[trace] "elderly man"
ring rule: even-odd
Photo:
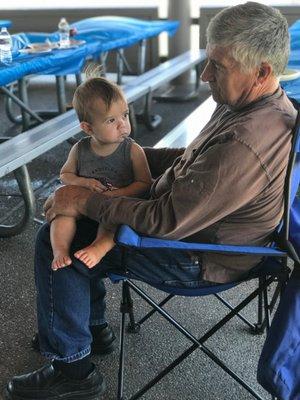
[[[202,74],[202,80],[209,83],[213,97],[218,104],[210,121],[186,150],[147,149],[147,157],[159,176],[152,186],[150,199],[125,198],[109,198],[72,185],[61,188],[45,203],[46,217],[50,223],[58,214],[78,217],[78,229],[73,245],[73,252],[91,242],[96,233],[97,221],[111,231],[121,224],[127,224],[141,233],[164,238],[192,241],[235,244],[266,245],[283,212],[283,189],[291,142],[291,132],[296,116],[296,111],[280,87],[278,77],[286,67],[289,51],[289,38],[287,22],[277,10],[261,4],[251,2],[222,10],[210,23],[208,29],[207,64]],[[120,250],[116,246],[91,270],[74,258],[73,265],[57,271],[51,270],[52,253],[49,237],[49,225],[44,225],[37,238],[35,265],[40,352],[52,362],[33,373],[13,378],[6,387],[6,399],[95,399],[104,389],[103,379],[97,367],[90,361],[89,354],[112,344],[112,334],[105,320],[105,289],[101,279],[107,271],[117,271],[121,269]],[[142,281],[180,286],[196,287],[215,282],[229,282],[241,278],[260,261],[258,257],[193,253],[189,255],[180,251],[158,251],[149,249],[131,253],[127,263],[127,275]]]

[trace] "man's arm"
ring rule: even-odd
[[[87,205],[92,195],[92,191],[86,188],[69,185],[70,186],[63,187],[56,190],[55,194],[50,196],[45,203],[44,208],[46,218],[50,223],[57,215],[62,215],[71,216],[76,218],[82,215],[87,215]],[[164,173],[166,169],[172,165],[176,158],[182,155],[185,149],[183,148],[176,149],[164,148],[157,149],[148,147],[144,147],[144,151],[148,162],[152,177],[157,177]],[[99,195],[98,201],[100,207],[100,203],[107,201],[107,196]]]
[[[97,194],[92,195],[88,200],[85,211],[86,215],[98,221],[108,228],[121,224],[128,224],[134,229],[144,234],[172,239],[181,239],[189,236],[201,230],[222,219],[236,210],[242,207],[254,198],[268,185],[268,178],[260,163],[257,159],[257,155],[247,146],[239,142],[233,140],[214,145],[203,154],[199,156],[189,168],[184,176],[179,176],[174,182],[170,190],[162,196],[156,199],[145,200],[133,199],[123,197],[107,200]]]
[[[245,205],[254,198],[268,185],[268,178],[260,163],[257,159],[257,155],[247,146],[239,142],[233,140],[214,145],[203,154],[196,158],[183,176],[179,176],[174,182],[170,190],[157,199],[143,200],[125,197],[107,199],[104,195],[92,193],[86,189],[73,187],[61,188],[57,191],[57,195],[54,199],[54,205],[50,199],[47,206],[48,210],[47,216],[48,220],[59,214],[77,216],[81,214],[100,222],[106,229],[111,230],[121,224],[128,224],[134,229],[144,234],[172,239],[181,239],[192,235],[220,220]]]

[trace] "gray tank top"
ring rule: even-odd
[[[89,178],[94,178],[98,180],[106,186],[112,185],[118,188],[127,186],[134,181],[134,176],[132,162],[130,157],[132,144],[134,141],[130,138],[126,138],[117,148],[112,154],[104,157],[95,154],[92,149],[90,143],[91,137],[82,138],[78,143],[78,150],[77,173],[78,176]]]

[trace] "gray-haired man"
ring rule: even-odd
[[[70,186],[59,189],[46,203],[45,208],[48,221],[52,221],[56,215],[85,216],[100,222],[106,229],[114,230],[118,224],[127,224],[141,233],[164,238],[234,244],[266,245],[282,215],[284,181],[291,143],[291,132],[296,116],[296,111],[280,87],[278,77],[286,66],[289,50],[289,38],[287,22],[277,10],[261,4],[251,2],[224,10],[213,19],[208,28],[207,64],[201,78],[209,84],[214,98],[218,104],[213,116],[201,133],[184,151],[168,149],[147,149],[147,155],[150,166],[154,166],[159,177],[152,186],[151,195],[147,200],[122,197],[110,199],[82,188]],[[38,298],[38,320],[42,354],[56,361],[28,375],[12,378],[6,389],[6,399],[30,400],[35,399],[93,399],[103,391],[102,377],[89,358],[92,337],[88,323],[89,316],[98,311],[103,322],[105,293],[102,285],[93,284],[109,270],[114,270],[120,261],[120,252],[117,247],[109,253],[91,270],[76,263],[57,272],[51,270],[52,258],[48,224],[39,231],[36,248],[36,275]],[[240,278],[260,261],[259,257],[193,253],[190,258],[179,251],[156,252],[152,249],[132,254],[127,263],[128,274],[141,280],[180,286],[203,285],[209,282],[229,282]],[[74,249],[85,240],[86,232],[80,219],[78,233],[74,241]]]

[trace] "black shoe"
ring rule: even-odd
[[[105,384],[103,378],[95,365],[93,371],[84,380],[73,380],[66,377],[58,370],[54,369],[53,364],[48,364],[38,370],[28,374],[14,377],[12,379],[7,385],[4,392],[6,400],[91,400],[98,400],[100,395],[105,391]]]
[[[104,324],[102,328],[98,327],[97,333],[94,333],[93,329],[91,329],[93,338],[91,345],[91,355],[102,355],[111,353],[115,347],[115,342],[116,338],[114,332],[108,324]],[[31,341],[31,345],[33,349],[39,352],[40,350],[39,340],[38,333],[35,333]]]

